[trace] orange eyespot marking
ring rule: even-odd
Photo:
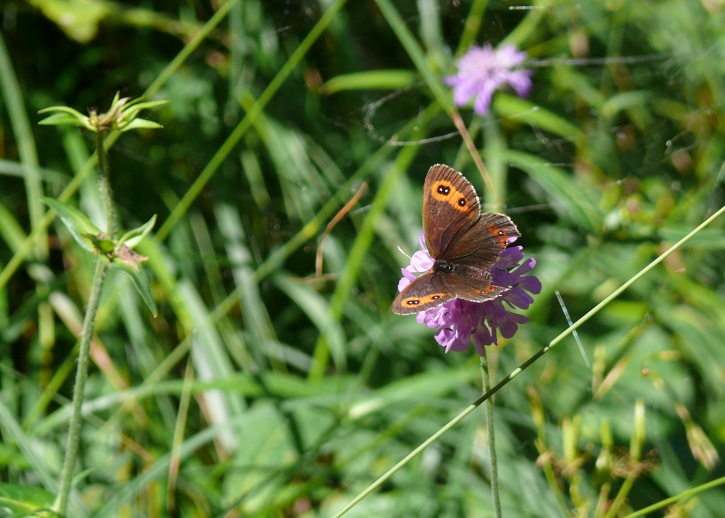
[[[496,286],[492,285],[487,285],[489,286],[484,287],[482,291],[487,294],[495,292],[497,290]]]
[[[436,302],[442,298],[442,293],[437,293],[421,297],[410,297],[402,300],[402,305],[410,307],[414,307]]]
[[[469,205],[466,198],[451,182],[440,180],[432,184],[432,195],[434,199],[447,203],[458,211],[467,212]]]
[[[488,226],[488,231],[491,235],[495,237],[498,243],[501,248],[505,248],[507,245],[509,236],[506,231],[503,227],[499,227],[492,224]]]

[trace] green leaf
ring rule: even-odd
[[[633,108],[640,108],[649,104],[652,94],[650,91],[630,91],[610,97],[602,105],[600,111],[600,117],[604,117],[610,119],[614,118],[622,111]]]
[[[143,270],[139,270],[117,258],[115,258],[111,263],[112,268],[118,270],[125,272],[129,275],[137,291],[146,305],[152,313],[154,317],[157,315],[157,307],[150,288],[150,279],[147,273]]]
[[[324,83],[320,88],[320,93],[330,95],[339,91],[369,89],[396,90],[412,85],[415,81],[419,80],[419,76],[415,73],[408,70],[375,70],[364,72],[339,75]]]
[[[55,112],[62,112],[72,116],[78,119],[82,119],[86,117],[83,114],[76,110],[66,106],[61,105],[57,106],[53,106],[42,109],[37,112],[40,114]]]
[[[164,105],[170,102],[167,100],[148,101],[140,102],[141,98],[138,98],[128,103],[126,108],[123,112],[130,112],[137,113],[141,111],[146,109],[150,109],[154,108],[158,106]]]
[[[80,126],[93,131],[94,129],[90,122],[89,117],[86,116],[74,109],[66,106],[53,106],[41,110],[37,113],[42,114],[56,112],[39,122],[40,125],[63,125]]]
[[[42,488],[23,486],[12,484],[0,483],[0,508],[10,510],[13,516],[27,516],[45,508],[50,508],[54,502],[55,496]]]
[[[87,216],[76,208],[52,198],[47,197],[43,197],[42,201],[55,211],[61,219],[77,242],[84,248],[89,251],[94,252],[98,251],[95,238],[101,234],[101,230],[96,227]]]
[[[118,246],[126,245],[128,248],[133,249],[154,227],[156,220],[156,214],[152,218],[143,225],[134,229],[128,231],[119,239]]]
[[[71,115],[64,113],[56,113],[38,122],[39,125],[68,125],[72,126],[89,127],[84,122]]]
[[[508,161],[511,165],[524,171],[547,192],[548,197],[553,201],[553,207],[561,216],[566,218],[590,232],[598,232],[601,228],[603,221],[603,215],[599,209],[595,199],[577,184],[574,178],[563,169],[551,164],[546,160],[531,154],[510,150],[501,153],[502,158]]]
[[[70,38],[81,43],[86,43],[93,39],[97,33],[99,23],[116,9],[113,4],[99,0],[29,0],[30,4],[41,10],[46,17],[56,23],[60,29]]]
[[[134,120],[122,128],[121,127],[121,131],[124,132],[136,129],[156,129],[163,128],[162,125],[152,121],[144,119],[134,119]]]
[[[581,141],[584,136],[578,127],[559,115],[540,106],[513,95],[499,92],[494,98],[494,110],[499,114],[510,118],[519,123],[525,123],[550,132],[573,142]]]
[[[123,132],[135,129],[156,129],[163,128],[163,126],[155,122],[144,119],[136,118],[141,111],[163,105],[168,104],[168,100],[150,101],[141,102],[141,98],[137,98],[126,105],[122,108],[118,124],[119,129]]]

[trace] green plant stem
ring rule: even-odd
[[[489,3],[489,0],[474,0],[465,22],[464,28],[456,51],[456,55],[460,55],[472,45],[475,44],[480,28],[482,24],[485,11]]]
[[[621,507],[624,503],[636,480],[637,476],[633,475],[629,475],[624,481],[619,491],[604,517],[605,518],[611,518],[616,516]]]
[[[490,460],[490,479],[494,516],[496,518],[501,518],[501,511],[499,490],[497,466],[497,457],[495,443],[494,416],[493,409],[493,400],[488,398],[485,405],[486,417],[486,424],[489,454]],[[486,349],[484,345],[483,354],[480,358],[481,373],[482,375],[483,394],[486,395],[491,389],[488,360],[486,354]]]
[[[99,255],[97,262],[84,321],[78,356],[78,363],[65,457],[61,473],[60,489],[54,505],[54,510],[60,514],[65,516],[79,446],[82,420],[82,410],[84,395],[84,388],[87,377],[91,343],[93,339],[96,315],[99,307],[104,278],[109,268],[109,263],[106,257]],[[98,183],[107,222],[107,231],[110,236],[114,229],[114,212],[109,170],[105,152],[104,141],[107,131],[97,131],[96,136],[98,167]]]
[[[24,104],[24,98],[3,38],[0,33],[0,89],[3,95],[3,103],[8,115],[10,124],[17,140],[17,149],[23,168],[23,177],[26,191],[27,207],[31,228],[38,228],[43,214],[41,199],[44,194],[42,179],[39,172],[39,164],[35,142]],[[45,260],[48,254],[47,245],[47,237],[44,232],[34,244],[33,257],[37,260]]]
[[[106,233],[110,238],[115,230],[115,215],[113,203],[112,192],[110,181],[110,172],[108,169],[108,164],[104,145],[105,131],[96,131],[96,144],[98,164],[98,185],[101,199],[106,220]]]
[[[450,116],[461,136],[472,158],[484,181],[487,190],[493,189],[493,181],[470,135],[457,109],[453,109]]]
[[[639,510],[626,516],[625,518],[634,518],[647,515],[655,511],[675,503],[689,500],[693,498],[698,494],[702,492],[725,484],[725,477],[724,476],[693,488],[690,488],[678,494]]]
[[[79,444],[82,418],[82,410],[84,387],[87,375],[89,359],[90,345],[93,337],[95,320],[100,300],[103,283],[109,264],[105,257],[99,257],[97,263],[85,317],[79,351],[78,364],[67,443],[64,462],[62,469],[59,493],[53,507],[55,511],[61,515],[65,515],[68,501]]]
[[[395,473],[462,420],[537,360],[611,302],[619,295],[699,232],[715,220],[725,212],[724,206],[658,257],[573,324],[555,338],[545,347],[538,351],[478,399],[466,408],[404,458],[376,480],[335,515],[336,518],[344,514],[385,482]]]
[[[503,209],[506,196],[508,170],[509,164],[502,157],[508,145],[502,133],[497,118],[489,115],[483,118],[482,125],[482,135],[481,150],[479,158],[484,157],[490,181],[484,194],[487,211],[498,212]]]
[[[638,399],[635,405],[633,433],[632,433],[629,453],[632,463],[640,463],[643,444],[646,436],[645,423],[645,409],[643,400]],[[617,515],[619,510],[626,500],[639,474],[635,472],[629,475],[622,484],[615,498],[606,513],[604,518],[612,518]]]

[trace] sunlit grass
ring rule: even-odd
[[[518,10],[487,2],[327,2],[304,4],[251,1],[225,3],[214,18],[211,6],[183,5],[177,12],[149,3],[147,17],[202,29],[188,41],[174,38],[170,25],[149,30],[135,17],[106,18],[101,35],[86,43],[51,44],[59,30],[38,11],[3,17],[2,110],[0,244],[0,508],[45,507],[54,501],[67,430],[76,344],[94,264],[59,222],[43,216],[37,192],[70,200],[92,218],[98,213],[92,140],[37,126],[39,109],[59,103],[79,109],[106,105],[116,92],[171,100],[153,114],[165,129],[125,136],[109,150],[112,183],[123,228],[136,228],[158,213],[160,233],[142,246],[160,316],[153,318],[126,278],[111,274],[101,300],[88,380],[79,466],[70,504],[73,516],[326,516],[334,514],[481,396],[478,358],[472,353],[445,355],[426,327],[389,311],[401,268],[418,245],[422,179],[432,163],[449,163],[474,182],[487,210],[504,210],[515,220],[544,288],[515,337],[488,351],[493,385],[569,327],[554,293],[558,289],[574,322],[723,206],[724,107],[721,31],[725,10],[707,2],[630,3],[613,12],[610,3],[555,4]],[[500,491],[503,516],[622,515],[665,501],[699,516],[717,516],[725,498],[718,488],[696,491],[722,474],[725,317],[722,219],[717,219],[576,330],[592,366],[588,369],[573,338],[567,338],[496,393],[495,406]],[[488,516],[491,508],[483,410],[475,410],[353,507],[349,516]],[[527,100],[499,92],[487,119],[461,107],[460,114],[493,182],[487,189],[468,148],[454,133],[449,93],[443,85],[461,42],[514,42],[532,58],[534,89]],[[366,179],[369,189],[323,242],[324,276],[315,278],[316,245],[326,226]]]

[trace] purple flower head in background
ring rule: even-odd
[[[513,88],[519,96],[526,97],[530,91],[532,83],[530,78],[534,71],[514,68],[525,60],[527,56],[525,52],[519,51],[513,44],[506,44],[495,50],[487,43],[484,47],[473,46],[457,62],[458,74],[445,78],[445,84],[453,88],[454,102],[457,106],[464,106],[474,96],[474,111],[481,116],[487,114],[494,91],[507,84]]]
[[[509,339],[516,333],[519,324],[527,322],[528,318],[510,310],[515,309],[527,309],[533,301],[531,294],[538,294],[541,290],[541,282],[534,275],[526,275],[535,267],[536,259],[530,258],[522,262],[524,257],[522,245],[503,249],[491,272],[494,285],[510,288],[495,299],[479,303],[460,299],[455,299],[418,314],[417,321],[437,330],[435,340],[448,351],[463,351],[469,349],[472,337],[478,354],[483,355],[483,345],[497,344],[497,334]],[[401,269],[403,275],[398,286],[399,292],[415,278],[414,272],[425,272],[432,268],[434,261],[425,246],[424,235],[422,231],[419,240],[421,249],[412,256],[409,267]]]

